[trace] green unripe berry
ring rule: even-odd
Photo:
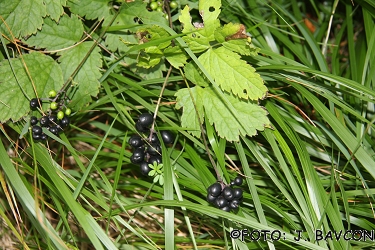
[[[156,2],[152,2],[150,3],[150,7],[152,10],[156,10],[158,7],[158,3]]]
[[[53,102],[50,104],[50,108],[53,110],[57,109],[58,108],[58,104],[55,102]]]
[[[156,11],[161,12],[163,11],[162,7],[158,6],[160,7],[157,7]]]
[[[48,96],[52,98],[56,97],[57,94],[55,90],[51,90],[52,91],[49,91],[48,95],[50,95]]]
[[[57,114],[57,118],[60,120],[62,120],[64,117],[64,112],[63,111],[59,111]]]
[[[65,111],[65,115],[69,116],[71,113],[71,109],[69,108],[68,107]]]
[[[170,4],[170,8],[173,9],[174,9],[178,7],[178,3],[175,1],[171,1]]]

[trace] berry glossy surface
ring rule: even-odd
[[[48,95],[50,96],[48,97],[54,98],[52,97],[56,97],[57,94],[55,90],[50,90],[52,91],[49,91]]]
[[[40,140],[41,138],[41,134],[33,134],[32,136],[34,140]]]
[[[68,126],[70,123],[70,119],[68,117],[64,117],[60,122],[60,124],[59,122],[60,127],[64,128]]]
[[[44,140],[43,141],[47,140],[47,135],[43,133],[40,135],[40,140]]]
[[[150,4],[150,8],[153,10],[155,10],[159,7],[158,6],[157,2],[151,2]]]
[[[215,197],[219,196],[221,194],[222,188],[220,183],[216,183],[212,184],[211,186],[209,186],[207,190],[209,194],[210,194]]]
[[[57,109],[58,108],[58,104],[55,102],[51,102],[50,104],[50,108],[53,110]]]
[[[150,157],[148,162],[153,165],[156,161],[158,163],[156,164],[161,164],[162,162],[162,157],[158,155],[154,155]]]
[[[150,140],[150,143],[159,143],[160,145],[160,142],[156,133],[153,133]]]
[[[145,160],[144,159],[145,155],[144,150],[143,148],[136,148],[133,153],[130,159],[132,163],[137,164],[135,163],[140,163]]]
[[[231,208],[228,206],[224,206],[226,207],[222,207],[221,210],[228,212],[230,212]]]
[[[57,116],[53,115],[51,115],[50,117],[49,115],[50,124],[53,125],[57,125],[58,121]]]
[[[234,188],[233,191],[233,195],[235,199],[241,199],[243,197],[243,193],[242,189],[238,188]]]
[[[70,116],[71,112],[72,112],[70,108],[67,108],[65,111],[65,115]]]
[[[57,118],[61,120],[62,119],[64,118],[64,112],[63,111],[59,111],[57,114]]]
[[[160,131],[160,136],[161,134],[162,140],[163,140],[165,144],[169,144],[173,143],[174,139],[174,138],[173,134],[169,131],[167,131],[163,130],[165,131]]]
[[[154,143],[154,144],[149,145],[147,149],[147,152],[151,155],[157,155],[161,152],[161,148],[159,144]]]
[[[149,127],[153,122],[153,116],[151,114],[147,113],[144,113],[140,115],[138,121],[139,124],[144,127]]]
[[[231,187],[225,187],[222,192],[223,197],[228,201],[230,201],[234,199],[234,195],[233,191]]]
[[[233,200],[229,203],[229,207],[234,210],[238,208],[240,204],[240,201],[236,199]]]
[[[42,132],[42,128],[39,126],[34,126],[33,125],[32,130],[33,135],[40,135]]]
[[[140,124],[142,123],[136,122],[135,127],[138,132],[144,133],[148,131],[148,128],[145,127]]]
[[[140,163],[140,170],[143,175],[147,176],[148,174],[151,170],[151,168],[147,165],[150,163],[148,163],[144,161]]]
[[[178,3],[175,1],[171,1],[170,4],[170,8],[173,9],[174,9],[178,7]]]
[[[131,147],[136,148],[140,147],[140,146],[144,145],[144,143],[142,139],[139,135],[132,135],[129,139],[129,141],[128,142]]]
[[[227,200],[222,196],[220,196],[216,199],[215,203],[216,207],[221,208],[222,208],[228,205],[229,204]]]
[[[30,108],[32,109],[36,109],[39,105],[38,99],[36,98],[34,98],[30,100]]]
[[[31,116],[30,121],[30,123],[32,126],[37,124],[38,123],[38,119],[34,116]]]
[[[234,184],[234,185],[239,186],[241,186],[243,182],[243,178],[240,176],[238,176],[233,180]]]
[[[46,127],[48,126],[50,122],[50,118],[48,116],[44,116],[40,118],[40,124],[42,127]]]
[[[52,134],[57,135],[58,135],[58,133],[59,131],[57,126],[53,126],[49,128],[49,130]]]
[[[216,201],[217,197],[213,196],[209,193],[208,192],[206,199],[208,202],[213,203]]]

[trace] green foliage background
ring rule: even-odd
[[[374,241],[330,237],[316,241],[316,230],[327,233],[353,230],[375,230],[374,196],[375,157],[374,142],[374,81],[375,5],[371,0],[349,1],[329,0],[324,2],[291,0],[265,1],[178,1],[179,8],[170,10],[166,1],[163,13],[149,10],[147,3],[141,1],[41,0],[0,0],[0,29],[1,35],[0,62],[0,110],[1,132],[0,155],[1,176],[0,207],[2,244],[8,249],[162,249],[188,248],[269,249],[373,249]],[[134,125],[139,113],[157,111],[156,130],[172,130],[177,139],[171,148],[163,145],[164,186],[153,183],[153,179],[141,175],[137,166],[130,163],[131,149],[127,144],[129,137],[136,132]],[[30,114],[29,100],[34,97],[46,97],[51,89],[62,89],[69,95],[73,112],[69,129],[45,144],[33,141],[28,131]],[[237,213],[228,213],[212,207],[205,200],[207,187],[216,181],[216,174],[207,153],[212,157],[224,182],[229,183],[238,173],[245,177],[243,204]],[[232,239],[229,234],[235,229],[281,231],[282,239],[273,241]],[[296,231],[301,231],[302,240],[295,241]]]

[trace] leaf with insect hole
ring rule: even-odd
[[[30,99],[35,97],[34,89],[29,77],[25,69],[25,64],[32,79],[39,97],[47,97],[50,89],[60,89],[63,84],[63,78],[61,69],[59,66],[51,57],[41,53],[33,52],[32,53],[23,55],[24,65],[21,59],[4,60],[0,62],[0,73],[1,77],[0,82],[0,122],[3,123],[10,119],[16,121],[23,117],[30,111],[29,100],[25,95],[27,95]],[[44,104],[42,108],[46,111],[48,104]],[[12,65],[13,71],[10,65]]]

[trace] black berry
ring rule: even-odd
[[[225,206],[220,209],[227,212],[230,212],[231,208],[229,206]]]
[[[228,201],[230,201],[234,199],[234,195],[233,191],[231,187],[225,187],[222,192],[223,197]]]
[[[236,199],[233,200],[229,203],[229,207],[234,210],[238,208],[240,204],[240,201]]]
[[[150,126],[153,122],[153,116],[151,114],[147,113],[144,113],[139,116],[138,122],[142,127],[146,127],[146,128]]]
[[[34,98],[30,100],[30,108],[32,109],[36,109],[39,105],[39,101],[41,101],[37,98]]]
[[[32,130],[33,135],[40,135],[42,132],[42,128],[39,126],[34,126],[33,125]]]
[[[147,149],[147,152],[151,155],[156,155],[160,154],[161,150],[161,148],[159,144],[154,143],[154,144],[149,145]]]
[[[141,148],[136,148],[133,153],[133,154],[130,159],[132,163],[136,164],[137,163],[142,163],[140,162],[144,161],[145,153],[144,154],[144,149],[140,147]]]
[[[216,199],[215,203],[216,207],[221,208],[222,208],[228,205],[228,201],[222,196],[220,196]]]
[[[58,121],[58,120],[57,116],[53,115],[52,114],[49,118],[51,126],[52,125],[57,125]]]
[[[31,116],[30,121],[30,123],[32,126],[37,124],[38,123],[38,119],[34,116]]]
[[[173,134],[169,131],[160,131],[161,136],[163,141],[164,141],[165,144],[169,144],[173,143],[174,139],[174,138]]]
[[[207,192],[208,190],[208,193],[215,197],[219,196],[221,194],[222,188],[221,184],[217,182],[218,183],[215,183],[208,187]]]
[[[136,122],[135,127],[138,132],[143,133],[147,132],[148,130],[149,129],[143,126],[138,122]]]
[[[70,121],[68,117],[64,117],[60,122],[59,124],[61,128],[64,128],[68,126],[70,122]]]
[[[34,140],[40,140],[41,139],[41,135],[39,134],[33,134],[32,136]]]
[[[241,199],[243,197],[243,193],[242,189],[238,188],[234,188],[233,191],[233,197],[236,199]]]
[[[214,203],[216,200],[218,198],[214,196],[209,193],[208,192],[206,200],[211,203]]]
[[[150,143],[156,143],[160,144],[160,142],[156,133],[153,133],[150,140]]]
[[[128,142],[131,147],[136,148],[137,148],[143,145],[144,143],[142,139],[139,135],[132,135],[129,140]]]
[[[49,117],[47,116],[43,116],[40,120],[40,125],[43,127],[47,127],[49,125],[50,121]]]
[[[233,180],[234,184],[234,185],[239,186],[241,186],[243,182],[243,178],[240,176],[238,176]]]
[[[57,135],[58,135],[58,133],[59,131],[57,126],[51,126],[53,127],[49,127],[49,130],[52,134]]]
[[[148,176],[148,174],[151,170],[151,168],[147,165],[150,163],[148,163],[144,161],[140,163],[140,170],[143,175]]]
[[[150,157],[148,162],[153,165],[156,161],[158,163],[156,164],[161,164],[162,162],[162,157],[159,155],[154,155]]]
[[[46,141],[45,140],[47,139],[47,135],[43,133],[40,135],[40,140]]]

